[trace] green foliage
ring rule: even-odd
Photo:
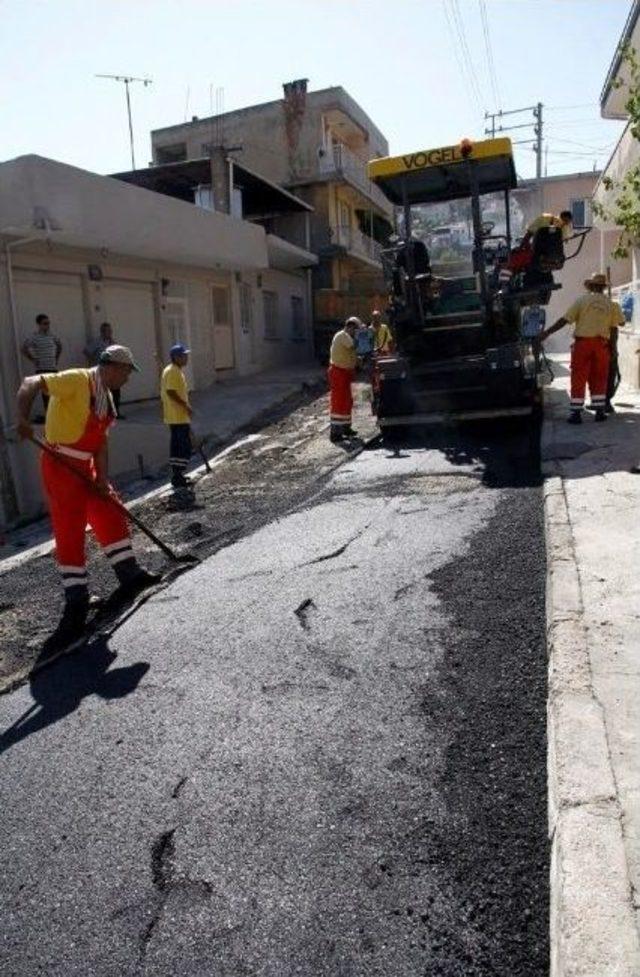
[[[640,162],[629,169],[621,180],[615,180],[610,177],[604,177],[602,182],[605,189],[614,194],[613,202],[607,206],[594,202],[593,208],[596,214],[607,221],[614,223],[622,229],[620,237],[612,253],[613,258],[628,257],[631,247],[640,241]],[[629,84],[629,91],[625,106],[630,118],[630,132],[633,138],[640,143],[640,60],[635,48],[629,46],[623,50],[623,61],[628,68]],[[614,86],[621,87],[622,82],[619,78]]]

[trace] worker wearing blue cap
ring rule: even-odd
[[[189,350],[181,343],[177,343],[170,348],[170,362],[163,371],[161,382],[161,394],[164,422],[170,428],[170,462],[172,474],[171,484],[175,488],[182,488],[190,485],[184,473],[190,459],[192,450],[191,437],[191,422],[192,414],[184,369],[188,361]]]

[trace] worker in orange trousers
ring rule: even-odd
[[[581,424],[587,384],[590,392],[591,405],[595,410],[595,420],[601,422],[606,420],[606,406],[612,332],[619,326],[622,314],[618,305],[610,300],[604,293],[608,281],[604,274],[595,273],[584,282],[586,293],[578,298],[558,321],[540,334],[539,341],[543,340],[569,323],[574,323],[574,340],[571,350],[571,391],[569,423]]]
[[[55,543],[55,553],[65,593],[65,609],[55,636],[63,644],[80,638],[85,628],[89,602],[85,547],[85,532],[87,524],[91,527],[115,573],[124,594],[133,594],[161,579],[139,565],[132,551],[128,520],[120,508],[110,499],[116,496],[107,478],[107,432],[117,416],[111,390],[120,388],[126,383],[132,371],[138,369],[128,347],[113,345],[103,350],[96,368],[67,370],[56,374],[38,375],[25,378],[18,392],[18,432],[21,437],[32,437],[33,433],[29,419],[31,405],[41,391],[49,396],[45,430],[46,443],[60,456],[61,462],[49,453],[44,453],[41,460],[41,473],[48,502]],[[79,476],[92,479],[93,490]]]
[[[330,392],[330,440],[335,443],[341,441],[346,437],[353,437],[357,434],[352,427],[352,418],[353,400],[351,387],[355,374],[357,363],[357,355],[354,336],[363,325],[360,319],[354,316],[347,319],[343,328],[335,334],[331,343],[328,376]]]

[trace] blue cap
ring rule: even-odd
[[[172,359],[176,356],[189,354],[190,350],[182,343],[176,343],[171,347],[169,352]]]

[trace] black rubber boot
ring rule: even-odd
[[[115,565],[114,569],[120,584],[120,593],[127,596],[132,596],[158,583],[162,578],[161,574],[152,572],[141,566],[136,559],[132,557]]]
[[[186,477],[184,473],[184,466],[173,465],[171,466],[172,472],[171,485],[175,488],[185,488],[190,486],[190,482]]]
[[[571,410],[568,418],[567,422],[574,425],[582,423],[582,414],[580,410]]]
[[[337,425],[331,425],[330,430],[330,441],[333,443],[337,443],[341,442],[344,438],[344,431],[342,427]]]
[[[344,433],[346,437],[351,438],[357,437],[358,432],[355,430],[350,426],[345,429]]]
[[[66,602],[62,617],[56,629],[50,640],[51,646],[65,648],[78,644],[84,638],[86,631],[86,625],[89,608],[89,597],[87,592],[86,596],[81,596]]]
[[[595,415],[595,422],[603,422],[607,420],[607,414],[603,408],[597,408]]]

